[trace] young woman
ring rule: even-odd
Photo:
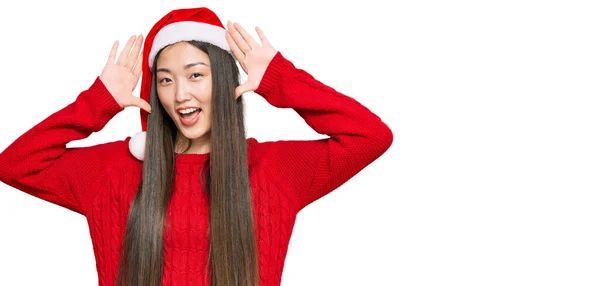
[[[100,285],[279,285],[287,249],[296,215],[304,207],[333,191],[383,154],[391,145],[393,138],[391,130],[379,117],[355,100],[318,81],[305,71],[297,68],[271,45],[262,31],[256,28],[261,43],[256,42],[239,24],[227,23],[226,28],[212,11],[206,8],[175,9],[160,19],[149,32],[142,47],[142,35],[132,37],[117,57],[118,41],[114,44],[100,76],[69,105],[53,114],[23,134],[0,154],[0,180],[22,191],[85,215],[89,224],[96,259]],[[293,108],[317,133],[329,135],[327,139],[259,142],[245,136],[243,94],[251,91],[263,97],[274,107]],[[134,136],[117,141],[86,147],[66,148],[67,143],[88,137],[92,132],[98,132],[117,114],[129,106],[140,107],[142,131]],[[236,60],[248,75],[247,80],[240,84]],[[142,76],[141,97],[131,94]]]

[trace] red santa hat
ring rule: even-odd
[[[152,83],[152,65],[157,52],[164,47],[181,41],[196,40],[211,43],[229,52],[230,48],[226,40],[226,30],[217,15],[211,10],[204,7],[198,8],[188,8],[173,10],[162,17],[151,29],[145,39],[143,50],[142,59],[141,94],[140,97],[149,103]],[[140,160],[144,159],[147,122],[148,112],[140,108],[141,124],[142,130],[133,136],[129,143],[129,149],[133,156]]]

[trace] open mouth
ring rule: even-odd
[[[194,108],[196,109],[191,109],[183,110],[179,112],[177,112],[179,116],[180,120],[180,121],[183,125],[190,126],[196,123],[199,119],[203,113],[201,108]]]
[[[186,112],[187,113],[179,112],[178,112],[181,117],[187,119],[192,118],[199,114],[200,113],[202,109],[201,108],[197,108],[190,112],[189,110],[185,110]]]

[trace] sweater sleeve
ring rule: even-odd
[[[116,144],[122,144],[125,140],[106,143],[88,147],[67,148],[66,144],[72,141],[86,138],[93,132],[100,131],[111,118],[123,109],[112,96],[98,77],[88,89],[82,91],[74,101],[60,110],[52,114],[20,136],[0,154],[0,180],[8,185],[36,197],[63,207],[84,215],[89,208],[93,190],[91,183],[108,163],[110,154]]]
[[[320,134],[328,135],[328,138],[315,140],[285,140],[261,142],[256,145],[261,162],[266,162],[263,166],[268,169],[273,180],[286,185],[296,200],[300,209],[331,192],[343,184],[383,154],[392,145],[393,137],[391,129],[375,114],[355,100],[318,81],[305,71],[297,68],[278,52],[271,61],[255,93],[259,94],[275,107],[294,109],[314,131]]]

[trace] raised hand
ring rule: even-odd
[[[235,89],[236,98],[242,94],[249,91],[253,91],[257,89],[264,74],[270,62],[277,52],[271,45],[261,29],[257,26],[255,29],[263,45],[259,45],[240,24],[228,22],[227,24],[228,30],[226,34],[226,39],[233,54],[239,62],[244,71],[248,74],[247,80]]]
[[[119,41],[115,41],[110,52],[107,62],[100,76],[100,79],[114,98],[122,107],[133,106],[139,107],[150,113],[151,109],[150,104],[139,97],[133,95],[132,92],[135,88],[139,80],[141,74],[142,68],[141,50],[144,36],[140,35],[131,37],[115,63],[115,59]]]

